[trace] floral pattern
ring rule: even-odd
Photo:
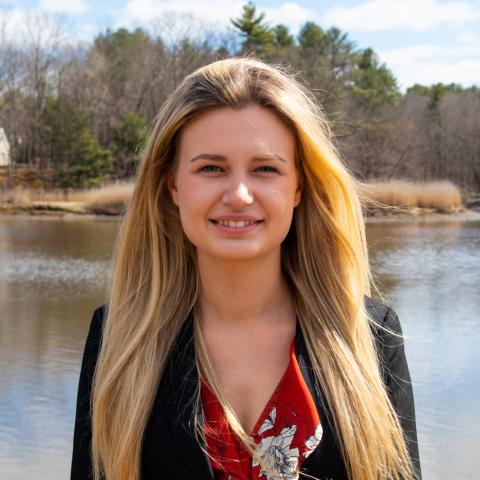
[[[297,425],[284,426],[276,436],[276,428],[275,423],[277,412],[276,407],[273,407],[268,416],[264,421],[258,431],[258,435],[261,435],[267,431],[274,430],[270,436],[263,437],[257,447],[256,451],[269,469],[265,471],[254,457],[252,460],[252,467],[260,467],[258,478],[264,477],[269,480],[274,478],[269,474],[269,470],[273,472],[282,479],[294,480],[299,478],[299,459],[300,455],[299,448],[291,448],[293,439],[297,430]],[[321,424],[318,424],[315,430],[315,433],[306,439],[304,445],[303,458],[307,458],[320,442],[323,432]]]
[[[220,404],[206,383],[202,384],[202,398],[206,421],[205,428],[208,450],[212,457],[211,462],[217,480],[221,479],[284,480],[298,480],[301,464],[317,447],[321,442],[323,431],[313,399],[304,381],[296,360],[293,340],[290,351],[290,362],[281,380],[272,395],[252,431],[252,438],[257,446],[256,451],[261,462],[254,456],[249,455],[234,435],[224,417]]]

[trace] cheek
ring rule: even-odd
[[[178,206],[181,222],[186,235],[194,243],[196,238],[201,230],[201,224],[206,222],[210,211],[214,201],[212,190],[204,182],[200,182],[188,175],[184,177],[180,176],[177,180],[178,202]]]
[[[269,194],[266,198],[271,210],[277,215],[282,217],[284,216],[289,217],[292,215],[293,209],[295,205],[295,193],[290,185],[286,185],[277,188],[269,192]]]

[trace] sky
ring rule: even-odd
[[[258,11],[265,12],[265,20],[272,25],[284,23],[295,35],[306,21],[313,21],[325,29],[335,26],[346,32],[357,48],[372,47],[395,76],[402,91],[416,83],[427,85],[439,82],[460,84],[466,87],[473,85],[480,86],[480,0],[309,0],[288,1],[274,0],[259,0],[254,2]],[[191,18],[189,25],[206,25],[217,31],[225,31],[229,25],[229,19],[238,17],[246,1],[195,0],[0,0],[0,25],[7,25],[7,31],[18,32],[28,13],[60,14],[66,23],[69,38],[73,40],[91,41],[97,34],[108,29],[142,27],[149,30],[160,24],[164,30],[172,13],[178,18]]]

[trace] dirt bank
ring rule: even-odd
[[[125,208],[123,204],[103,206],[92,206],[81,202],[65,201],[33,201],[28,203],[14,204],[7,202],[0,203],[0,213],[5,214],[38,216],[61,217],[95,218],[104,219],[109,216],[112,220],[119,220]],[[365,223],[394,222],[432,222],[455,221],[480,221],[480,208],[473,209],[461,208],[452,211],[448,213],[440,213],[432,209],[423,208],[411,208],[409,209],[401,209],[369,210]]]

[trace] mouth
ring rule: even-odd
[[[215,224],[220,225],[231,228],[242,228],[255,224],[261,223],[264,220],[219,220],[211,219],[211,222]]]
[[[242,220],[216,219],[210,219],[211,222],[218,228],[226,233],[228,232],[232,233],[237,232],[249,232],[255,229],[263,220],[244,219]]]

